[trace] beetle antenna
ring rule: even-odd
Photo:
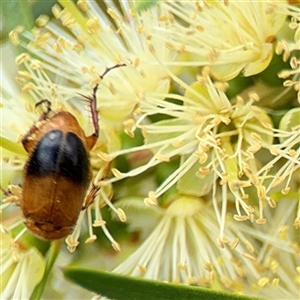
[[[91,96],[87,96],[80,94],[82,97],[89,101],[90,105],[90,110],[92,115],[92,119],[95,131],[94,136],[98,137],[99,135],[99,126],[97,108],[97,100],[96,93],[98,89],[99,85],[100,84],[96,84],[93,89],[92,95]],[[124,63],[119,63],[111,67],[107,67],[100,77],[101,81],[107,73],[114,69],[125,66],[127,65]]]
[[[107,67],[103,74],[99,76],[101,79],[102,80],[107,73],[116,68],[122,67],[127,65],[124,63],[120,64],[122,63],[119,63],[111,67]]]

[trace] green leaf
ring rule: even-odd
[[[55,0],[40,0],[34,2],[32,8],[32,12],[35,20],[36,19],[41,15],[43,14],[47,15],[52,16],[51,8],[58,2]]]
[[[0,147],[12,152],[16,154],[24,155],[25,156],[27,155],[26,152],[20,143],[17,143],[10,140],[2,136],[0,136]]]
[[[62,240],[56,240],[51,243],[51,245],[46,262],[46,266],[45,271],[43,277],[41,281],[35,288],[30,298],[30,300],[37,300],[41,299],[44,290],[48,279],[48,277],[57,258],[60,252],[61,248]]]
[[[140,12],[149,8],[153,6],[161,0],[138,0],[137,3],[136,8],[137,12]]]
[[[0,15],[2,19],[3,27],[1,31],[1,41],[5,41],[8,37],[9,32],[14,29],[18,25],[22,25],[28,30],[32,28],[34,24],[34,20],[31,9],[31,4],[27,1],[1,1],[1,8]]]
[[[278,77],[278,73],[283,70],[288,69],[289,69],[289,62],[284,62],[281,55],[278,55],[274,54],[272,59],[268,67],[257,75],[253,76],[255,80],[261,81],[268,85],[273,86],[282,86],[284,79]]]
[[[85,269],[74,267],[67,267],[64,271],[65,276],[72,281],[87,289],[107,297],[118,300],[136,300],[145,299],[150,300],[187,299],[192,300],[196,299],[215,300],[242,300],[259,299],[257,298],[251,298],[239,295],[233,294],[197,287],[193,287],[184,285],[164,283],[164,282],[149,280],[145,280],[137,278],[123,276],[107,272],[97,270]]]

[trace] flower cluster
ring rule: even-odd
[[[100,226],[115,250],[120,251],[122,243],[117,242],[110,231],[102,212],[105,205],[121,221],[128,224],[128,233],[138,233],[138,241],[125,240],[122,247],[132,251],[124,261],[112,270],[117,273],[164,281],[188,284],[271,298],[289,299],[296,298],[299,287],[299,245],[297,241],[300,225],[299,182],[300,162],[299,52],[300,12],[298,7],[282,1],[163,1],[140,12],[135,11],[136,1],[104,1],[100,7],[95,1],[78,0],[76,4],[68,0],[63,0],[52,8],[54,19],[42,14],[36,21],[36,27],[29,32],[18,26],[10,35],[12,43],[23,47],[26,51],[15,58],[19,69],[17,79],[25,96],[11,95],[3,89],[2,113],[7,119],[1,129],[4,155],[1,168],[5,170],[2,185],[15,182],[26,160],[26,155],[19,143],[20,138],[38,117],[34,105],[42,99],[50,99],[54,111],[66,110],[74,114],[88,135],[93,130],[81,95],[88,96],[97,84],[97,101],[100,124],[100,136],[90,154],[93,176],[87,199],[92,195],[94,200],[81,212],[72,234],[65,239],[71,253],[76,250],[82,233],[88,245],[97,239],[96,228]],[[9,197],[2,203],[3,219],[12,219],[16,215],[6,208],[17,204],[22,194],[20,187],[11,186]],[[22,222],[19,217],[14,226],[9,226],[10,231]],[[111,66],[119,66],[102,77]],[[85,214],[88,220],[87,227],[83,225]],[[8,263],[3,255],[1,265]],[[21,240],[22,228],[17,238]]]
[[[1,264],[1,268],[0,272],[1,276],[1,299],[29,299],[36,285],[40,282],[43,277],[45,266],[45,261],[41,253],[34,248],[28,248],[21,243],[9,236],[9,234],[1,227],[0,239],[1,245],[1,254],[0,258]],[[30,271],[30,276],[26,276],[28,271]]]

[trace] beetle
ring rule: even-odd
[[[98,83],[93,90],[92,97],[83,96],[89,101],[94,129],[94,133],[89,136],[85,136],[84,132],[75,117],[70,112],[64,111],[57,112],[52,115],[51,104],[50,100],[44,99],[36,103],[36,107],[45,104],[46,110],[41,116],[38,121],[39,125],[34,124],[25,135],[22,140],[23,147],[28,152],[29,156],[24,168],[23,175],[22,197],[20,200],[20,207],[25,219],[24,223],[28,230],[34,235],[45,240],[54,240],[63,238],[71,233],[81,210],[86,208],[84,201],[92,176],[89,153],[97,141],[99,134],[99,125],[98,121],[96,93],[98,88]],[[107,72],[125,64],[118,64],[108,69],[99,77],[102,79]]]

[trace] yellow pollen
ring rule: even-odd
[[[140,58],[139,57],[135,57],[132,61],[132,67],[135,68],[139,66],[140,62]]]
[[[112,241],[112,246],[115,251],[120,252],[121,251],[121,247],[120,244],[114,241],[113,243]]]
[[[263,277],[259,279],[258,284],[260,287],[264,287],[269,284],[270,280],[268,277]]]
[[[76,19],[72,17],[72,14],[66,11],[63,11],[63,15],[64,19],[63,17],[62,25],[70,29],[72,29],[76,23]]]
[[[284,87],[290,87],[294,85],[294,82],[291,80],[286,80],[283,84]],[[291,73],[288,74],[291,75]]]
[[[93,227],[100,227],[105,225],[107,223],[103,220],[95,220],[93,223]]]
[[[117,91],[117,90],[114,85],[110,82],[108,82],[107,86],[110,91],[112,95],[115,95]]]
[[[249,199],[249,195],[247,194],[243,194],[245,195],[242,195],[241,199],[245,202],[247,202]],[[250,207],[251,206],[248,206],[248,212]]]
[[[144,201],[145,205],[148,206],[153,206],[157,205],[157,201],[156,196],[154,192],[155,191],[150,191],[148,194],[148,198],[145,198]]]
[[[115,168],[112,168],[111,171],[114,176],[119,179],[122,179],[124,176],[120,171]]]
[[[272,260],[270,263],[270,268],[273,273],[276,273],[278,270],[279,266],[279,262],[276,260]]]
[[[89,19],[86,23],[87,29],[89,33],[94,33],[100,30],[101,30],[101,28],[99,20],[96,18],[93,18]]]
[[[97,236],[95,235],[93,235],[91,236],[85,240],[85,244],[90,244],[94,242],[97,238]]]
[[[73,47],[73,49],[77,52],[82,52],[84,49],[82,45],[78,43],[76,43]]]
[[[80,10],[85,11],[83,12],[87,11],[89,6],[88,5],[88,1],[84,0],[78,0],[77,2],[77,6],[78,6]]]
[[[297,69],[298,67],[298,62],[296,57],[292,57],[290,61],[290,66],[291,64],[292,69]]]
[[[227,276],[223,275],[220,279],[223,284],[226,288],[230,288],[232,284],[232,283],[231,279]]]
[[[173,142],[172,141],[172,146],[174,146],[176,148],[182,147],[181,146],[185,143],[181,140],[177,140]]]
[[[220,237],[218,237],[217,240],[217,244],[218,244],[220,248],[225,248],[225,244],[228,242],[226,240]]]
[[[177,264],[179,265],[178,266],[180,270],[182,270],[186,271],[187,269],[187,264],[182,262],[181,262]]]
[[[19,35],[24,29],[25,28],[20,26],[16,28],[9,33],[9,37],[13,45],[15,46],[19,45],[20,42]],[[20,28],[23,28],[21,32]]]
[[[142,34],[144,31],[145,30],[144,25],[141,25],[137,26],[136,30],[138,34]]]
[[[114,10],[110,8],[109,9],[108,7],[107,12],[113,19],[116,19],[122,23],[122,20]]]
[[[33,70],[38,70],[43,68],[42,66],[42,62],[39,60],[32,60],[30,64],[30,68]]]
[[[204,164],[207,160],[208,159],[208,155],[206,153],[202,153],[200,154],[199,155],[199,162],[200,164]]]
[[[243,257],[244,257],[250,260],[255,261],[256,261],[256,258],[248,253],[244,253],[246,252],[242,253]]]
[[[209,271],[207,272],[212,272],[213,271],[212,266],[213,265],[209,262],[205,262],[204,265],[205,270]]]
[[[275,278],[272,280],[272,284],[274,287],[278,287],[279,286],[279,282],[280,282],[279,278]]]
[[[165,155],[160,154],[156,154],[155,156],[157,160],[159,160],[163,162],[169,162],[170,160],[170,158]]]
[[[270,153],[275,156],[278,156],[280,153],[278,149],[276,147],[272,146],[270,148]]]
[[[50,16],[45,15],[41,15],[36,19],[35,24],[40,27],[41,27],[45,26],[48,22],[50,18],[48,17]]]
[[[276,207],[276,203],[272,198],[268,197],[266,199],[268,203],[271,208],[275,208]]]
[[[219,111],[220,114],[224,114],[229,112],[231,110],[227,107],[222,107],[224,108],[220,108]],[[219,86],[223,83],[218,82],[220,83],[216,83],[214,84],[219,91],[221,88],[221,86]]]
[[[56,19],[59,19],[62,13],[62,11],[61,7],[57,4],[55,4],[52,8],[52,13]]]
[[[204,30],[203,26],[199,25],[201,24],[196,24],[195,27],[199,32],[205,31]]]
[[[236,215],[233,216],[234,220],[235,220],[240,222],[248,220],[248,216]]]
[[[29,72],[25,71],[18,71],[18,73],[19,75],[24,77],[28,79],[31,79],[32,77],[32,76]]]
[[[281,192],[283,195],[287,195],[290,191],[290,187],[285,187],[287,188],[282,189]]]
[[[279,78],[284,78],[282,79],[288,78],[291,74],[291,72],[286,70],[285,71],[281,71],[278,75]]]
[[[260,225],[266,224],[267,220],[264,218],[260,218],[256,220],[256,223]]]
[[[280,229],[279,227],[278,237],[282,240],[287,240],[287,233],[289,228],[286,224],[284,227],[283,225]]]
[[[134,138],[135,134],[134,135],[134,131],[131,130],[126,128],[127,129],[124,129],[125,134],[132,138]]]
[[[127,220],[127,218],[125,212],[120,208],[118,208],[117,211],[118,216],[121,221],[122,222],[126,222]]]
[[[275,176],[275,180],[274,181],[271,185],[271,187],[275,187],[279,185],[283,182],[283,178],[279,176]]]
[[[30,59],[30,55],[26,53],[24,53],[20,54],[20,55],[16,57],[15,62],[18,65],[23,64],[21,63],[28,62]]]
[[[128,119],[123,122],[123,126],[127,128],[133,128],[131,127],[135,126],[135,120],[132,118],[130,118]]]
[[[166,44],[165,45],[167,49],[171,50],[175,50],[176,48],[174,44],[168,41],[164,43]]]
[[[239,243],[239,239],[237,238],[232,242],[231,247],[232,251],[233,250],[237,247]]]
[[[26,81],[27,80],[21,77],[15,77],[16,81],[20,84],[23,85]]]
[[[207,167],[202,167],[200,168],[199,168],[198,172],[201,174],[205,175],[209,173],[210,171],[211,170]]]
[[[266,190],[265,186],[259,185],[261,186],[257,186],[257,192],[258,196],[261,201],[265,200],[266,196]]]
[[[294,157],[295,156],[297,152],[293,149],[290,149],[289,152],[288,152],[291,157]]]
[[[31,82],[23,86],[22,91],[23,92],[27,92],[35,89],[37,87]]]
[[[142,275],[145,274],[147,269],[145,269],[147,268],[141,265],[139,265],[137,266],[139,270]]]
[[[12,256],[11,254],[12,259],[15,263],[19,261],[20,258],[17,252],[15,251],[13,251]]]
[[[76,239],[75,241],[72,235],[69,235],[66,239],[65,241],[68,246],[72,247],[72,248],[77,246],[79,243]]]
[[[296,230],[300,229],[300,219],[298,218],[296,219],[295,220],[293,226],[294,226]]]
[[[64,52],[63,51],[62,47],[60,47],[62,46],[57,43],[56,42],[53,46],[53,50],[54,48],[55,52],[60,53]]]
[[[251,254],[253,254],[255,250],[251,242],[247,240],[248,241],[245,241],[246,246],[248,250]]]

